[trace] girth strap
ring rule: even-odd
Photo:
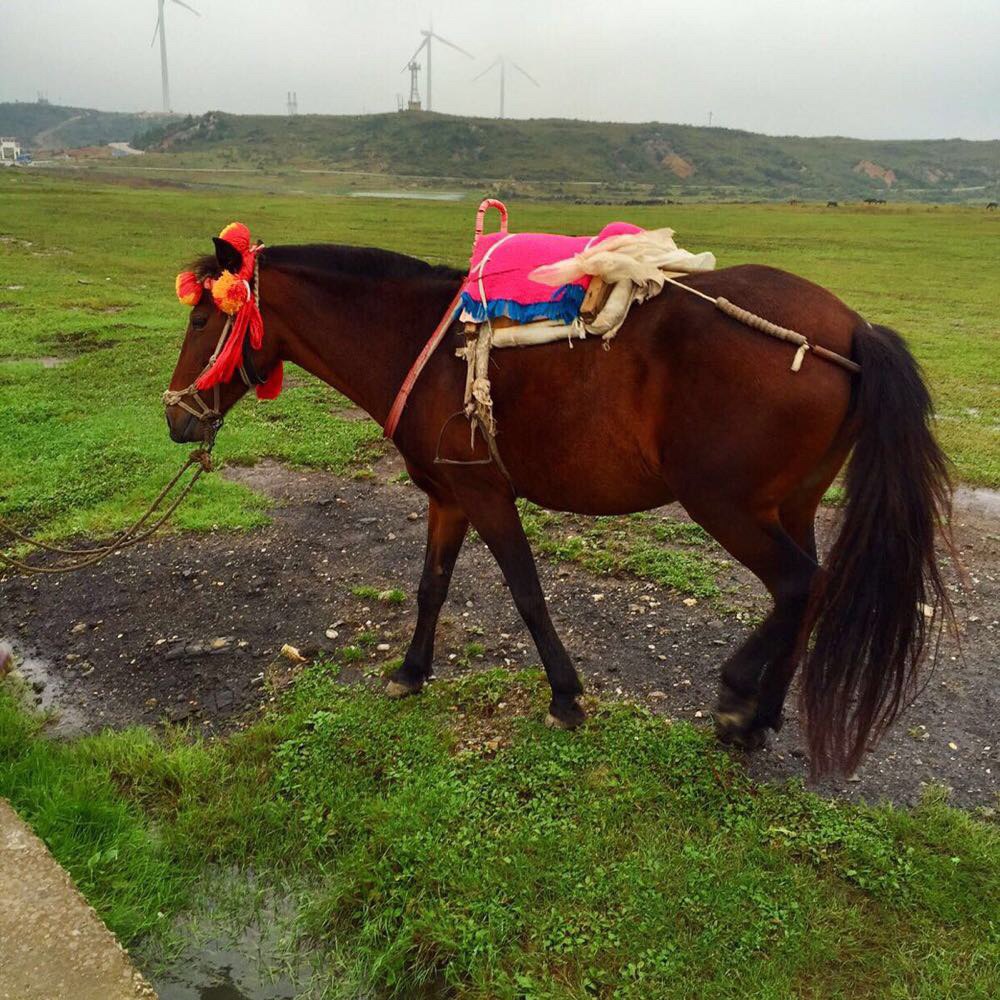
[[[445,311],[437,326],[411,367],[398,392],[384,424],[383,436],[391,440],[394,436],[405,406],[418,378],[451,325],[454,314],[461,300],[461,286]]]

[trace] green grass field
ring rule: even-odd
[[[158,740],[145,729],[60,743],[38,738],[35,724],[0,691],[0,791],[33,824],[105,919],[129,944],[164,938],[171,917],[199,900],[199,888],[214,870],[251,870],[258,890],[276,890],[297,916],[296,933],[322,962],[317,997],[610,998],[912,998],[968,1000],[994,997],[1000,963],[1000,839],[995,826],[949,808],[933,794],[915,811],[831,805],[800,788],[756,785],[704,733],[625,706],[600,707],[579,734],[553,733],[541,724],[546,697],[541,674],[485,671],[434,686],[422,699],[396,704],[367,688],[340,686],[331,667],[311,667],[261,722],[223,742],[192,741],[179,731]]]
[[[190,191],[83,183],[20,170],[0,173],[0,415],[5,450],[0,475],[0,514],[53,535],[115,526],[148,501],[180,456],[166,435],[159,398],[175,361],[186,316],[172,294],[173,275],[190,257],[205,250],[225,220],[240,218],[269,243],[319,240],[377,244],[440,262],[461,264],[468,254],[474,205],[285,196],[241,191]],[[689,249],[712,248],[723,265],[755,260],[790,269],[831,288],[863,314],[903,331],[924,366],[937,400],[940,435],[962,481],[1000,486],[1000,393],[997,356],[1000,283],[995,280],[1000,217],[968,209],[827,210],[782,206],[687,206],[622,208],[513,204],[514,227],[579,232],[594,231],[609,217],[623,216],[645,225],[671,224]],[[343,400],[310,380],[300,380],[273,405],[242,404],[228,422],[218,450],[230,462],[251,462],[263,456],[341,471],[376,454],[377,428],[336,417]],[[260,521],[260,502],[241,488],[215,478],[180,515],[180,527],[250,527]],[[59,359],[58,367],[43,367],[42,358]]]
[[[952,810],[933,794],[918,810],[857,808],[825,802],[799,788],[756,785],[703,734],[626,707],[593,706],[592,723],[572,737],[542,727],[544,695],[539,676],[490,671],[436,686],[419,701],[389,704],[368,689],[338,685],[335,667],[314,665],[248,730],[218,742],[199,742],[183,731],[111,733],[65,743],[49,741],[7,690],[0,690],[0,791],[33,824],[110,925],[133,945],[162,939],[172,916],[200,903],[198,888],[214,870],[252,869],[259,884],[291,898],[299,936],[322,958],[330,996],[513,998],[786,997],[986,998],[994,996],[1000,970],[1000,842],[994,822]],[[376,244],[457,265],[467,257],[475,202],[446,204],[284,196],[244,190],[155,189],[5,170],[0,181],[0,515],[50,536],[115,528],[148,502],[185,453],[168,441],[159,400],[176,358],[186,314],[173,297],[173,274],[233,217],[269,243],[318,240]],[[524,203],[511,206],[514,228],[584,232],[616,216],[677,229],[682,246],[715,251],[723,265],[753,260],[788,268],[830,287],[867,316],[902,330],[925,367],[937,399],[941,437],[964,482],[1000,487],[996,250],[1000,219],[965,209],[826,210],[783,206],[696,206],[616,209]],[[249,463],[266,456],[305,466],[362,472],[379,452],[377,427],[339,415],[345,400],[306,379],[295,378],[278,402],[241,404],[228,421],[216,452],[226,461]],[[704,537],[691,526],[642,518],[578,524],[529,509],[528,528],[541,551],[598,572],[625,571],[705,597],[715,589]],[[264,498],[212,476],[178,516],[179,529],[252,528],[266,517]]]

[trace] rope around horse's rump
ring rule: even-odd
[[[763,333],[795,344],[797,348],[791,368],[793,372],[799,371],[806,351],[810,351],[854,374],[860,373],[862,367],[852,360],[819,345],[810,344],[806,337],[796,331],[783,327],[738,306],[723,297],[712,297],[669,276],[664,281],[682,290],[698,297],[714,305],[725,314],[751,328]]]
[[[115,552],[140,543],[151,536],[164,525],[191,491],[195,484],[204,473],[212,471],[210,447],[194,451],[176,474],[137,521],[114,538],[97,547],[81,549],[68,549],[33,540],[24,535],[0,518],[0,531],[15,541],[37,550],[71,558],[52,566],[42,566],[31,564],[0,551],[0,568],[5,567],[27,574],[57,574],[71,572],[96,564]],[[160,517],[151,526],[145,527],[167,497],[175,488],[189,468],[198,465],[194,474]]]

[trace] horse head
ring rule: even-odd
[[[230,224],[215,241],[215,254],[199,258],[189,270],[177,275],[176,290],[181,303],[191,306],[181,351],[167,392],[163,396],[170,436],[177,443],[211,443],[226,414],[251,386],[261,398],[273,398],[281,389],[282,367],[273,340],[266,348],[263,343],[263,323],[258,306],[258,274],[260,246],[250,246],[248,229],[240,224]]]

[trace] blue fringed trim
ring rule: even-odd
[[[566,324],[572,323],[578,316],[586,291],[582,286],[570,284],[563,286],[555,291],[553,298],[545,302],[524,304],[508,299],[496,299],[488,301],[488,313],[490,318],[507,317],[519,323],[528,323],[545,319]],[[463,292],[459,311],[466,310],[477,323],[486,321],[487,309],[468,292]]]

